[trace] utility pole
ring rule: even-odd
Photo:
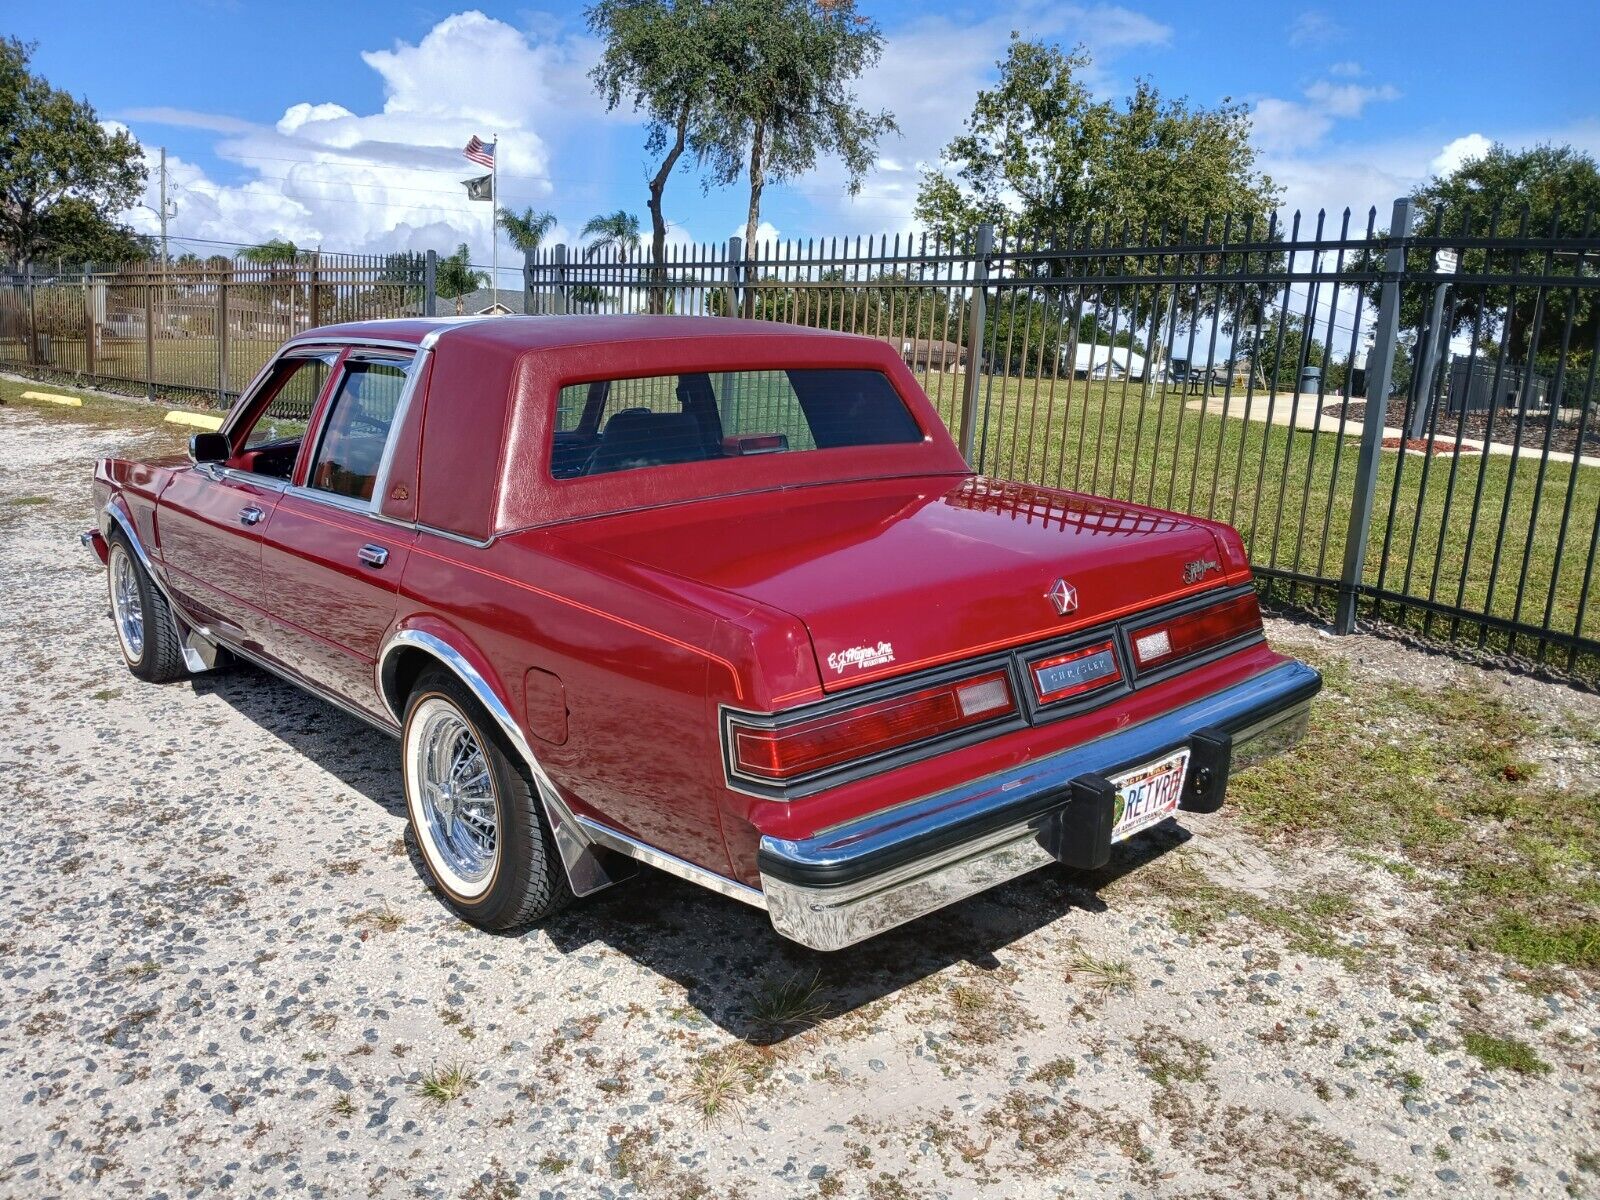
[[[160,225],[161,261],[162,282],[164,285],[168,258],[168,220],[176,214],[176,204],[168,198],[168,176],[165,146],[159,148],[159,208],[152,208],[148,205],[142,206],[157,214]]]

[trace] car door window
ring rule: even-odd
[[[362,358],[347,360],[329,406],[306,483],[311,489],[358,501],[370,501],[412,363],[406,358]]]
[[[277,363],[258,393],[266,399],[265,405],[254,401],[255,411],[241,437],[235,436],[235,450],[227,465],[234,469],[283,480],[291,477],[311,415],[338,354],[329,352],[315,355],[286,357]]]

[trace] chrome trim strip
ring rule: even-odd
[[[754,907],[765,910],[768,904],[761,891],[672,855],[586,817],[579,816],[575,819],[593,841],[626,856]]]
[[[403,719],[390,703],[384,683],[389,658],[402,647],[416,648],[432,656],[457,675],[489,713],[531,772],[574,894],[583,897],[616,882],[584,830],[537,759],[506,705],[467,659],[442,639],[418,630],[402,629],[393,634],[381,649],[374,673],[379,695],[398,727]]]
[[[1006,771],[795,840],[762,837],[760,855],[762,884],[774,928],[785,936],[818,950],[840,949],[1054,861],[1036,838],[1046,822],[1064,803],[1069,781],[1086,773],[1104,774],[1153,758],[1186,741],[1197,729],[1216,727],[1234,731],[1236,760],[1246,765],[1287,748],[1306,725],[1311,692],[1321,684],[1317,673],[1299,662],[1289,662],[1148,721]],[[964,837],[961,830],[1003,811],[1016,813],[1015,819]],[[823,882],[833,872],[842,876],[840,884],[799,882],[809,875]],[[873,859],[887,860],[883,869],[871,872]],[[920,846],[935,847],[918,856]]]

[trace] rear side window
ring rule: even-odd
[[[809,369],[705,372],[570,384],[559,393],[552,449],[552,473],[558,478],[572,478],[656,466],[836,448],[921,442],[923,434],[886,376],[870,369]]]

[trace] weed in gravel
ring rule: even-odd
[[[5,503],[11,506],[28,507],[49,505],[53,502],[50,497],[34,495],[24,495],[7,499]]]
[[[1074,982],[1080,977],[1087,986],[1104,997],[1132,992],[1134,984],[1134,974],[1130,964],[1122,960],[1098,959],[1084,953],[1079,953],[1070,960],[1067,982]]]
[[[728,1115],[737,1115],[746,1099],[771,1072],[770,1060],[753,1047],[743,1044],[736,1045],[703,1055],[696,1063],[687,1086],[688,1096],[708,1124]]]
[[[1087,1108],[1065,1097],[1042,1097],[1014,1089],[1005,1096],[997,1107],[985,1115],[984,1124],[998,1134],[1014,1135],[1016,1147],[1028,1154],[1040,1170],[1058,1172],[1090,1142],[1103,1132],[1104,1126]]]
[[[419,1081],[418,1090],[422,1097],[437,1106],[441,1107],[461,1097],[476,1085],[476,1078],[469,1069],[457,1062],[425,1073]]]
[[[1029,1077],[1031,1081],[1040,1082],[1053,1086],[1076,1077],[1077,1065],[1074,1060],[1063,1057],[1056,1057],[1038,1067]]]
[[[537,1167],[543,1174],[558,1175],[566,1171],[572,1164],[572,1160],[554,1153],[546,1153],[538,1160]]]
[[[361,870],[363,863],[358,859],[335,860],[326,864],[326,870],[332,875],[344,877],[352,876]]]
[[[1529,1044],[1514,1038],[1503,1038],[1480,1031],[1468,1031],[1463,1038],[1465,1050],[1491,1069],[1507,1069],[1523,1075],[1546,1074],[1551,1070],[1550,1064],[1541,1059]]]
[[[347,1093],[337,1097],[331,1105],[331,1111],[335,1116],[346,1118],[354,1115],[357,1110],[357,1105],[353,1098]]]
[[[1138,1060],[1158,1086],[1164,1088],[1176,1083],[1190,1083],[1202,1081],[1208,1073],[1207,1063],[1213,1056],[1211,1050],[1199,1041],[1184,1037],[1168,1027],[1152,1026],[1145,1030],[1135,1051]]]
[[[769,981],[760,988],[752,1003],[750,1014],[756,1024],[776,1037],[785,1037],[812,1027],[826,1018],[830,1010],[830,1004],[822,992],[820,973],[814,973],[808,978],[797,974],[778,981]]]

